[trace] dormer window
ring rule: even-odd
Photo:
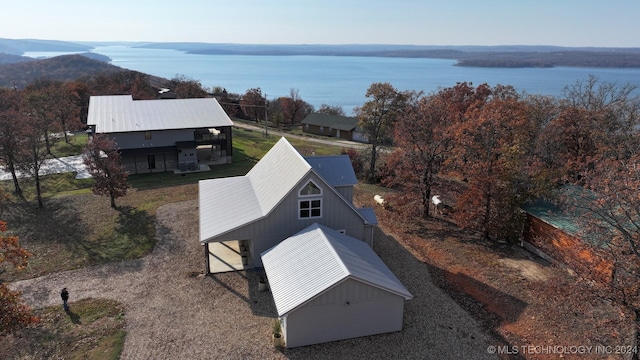
[[[322,217],[322,191],[313,181],[309,181],[306,185],[301,188],[299,192],[299,219],[318,218]]]

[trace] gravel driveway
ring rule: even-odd
[[[65,286],[69,289],[72,305],[74,300],[84,298],[111,298],[126,305],[126,337],[122,359],[390,359],[394,358],[411,359],[475,359],[492,358],[487,352],[487,347],[493,343],[482,331],[474,319],[432,283],[427,267],[390,237],[378,232],[374,249],[415,297],[405,304],[404,330],[400,332],[366,337],[291,349],[277,350],[271,344],[271,327],[277,312],[269,292],[258,292],[259,273],[255,271],[235,272],[204,276],[196,276],[205,268],[203,250],[198,243],[198,221],[197,200],[164,205],[157,212],[157,229],[158,243],[152,254],[142,259],[98,266],[54,274],[11,284],[12,288],[22,291],[26,302],[36,308],[53,305],[62,306],[58,291]]]

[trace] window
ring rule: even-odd
[[[145,136],[145,140],[150,140],[152,139],[152,135],[151,131],[146,131],[144,135]]]
[[[321,199],[315,200],[300,200],[300,209],[299,218],[316,218],[321,217]]]
[[[299,195],[302,196],[306,196],[321,195],[321,191],[317,186],[316,184],[311,181],[310,181],[300,190]]]
[[[309,181],[305,186],[300,189],[299,194],[299,219],[318,218],[322,216],[322,192],[320,188],[313,182]]]

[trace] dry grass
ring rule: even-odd
[[[4,214],[12,231],[20,237],[22,246],[33,254],[26,269],[20,272],[10,271],[0,274],[0,278],[9,281],[36,277],[55,272],[80,268],[103,263],[139,258],[151,252],[155,244],[155,213],[158,207],[171,202],[196,198],[197,184],[191,184],[160,189],[140,190],[131,190],[127,196],[117,200],[118,208],[114,209],[110,207],[108,198],[87,194],[62,196],[46,199],[44,209],[34,209],[33,204],[29,202],[25,203],[18,200],[9,206]]]
[[[66,314],[60,305],[37,310],[36,313],[41,319],[37,326],[27,329],[0,339],[0,352],[5,359],[118,359],[123,347],[125,337],[124,326],[124,310],[123,305],[110,300],[98,299],[85,299],[70,304],[70,311]]]
[[[483,241],[476,233],[463,231],[446,218],[433,218],[425,220],[413,217],[407,218],[394,211],[379,211],[380,228],[385,232],[393,235],[419,259],[428,264],[434,282],[475,318],[495,341],[494,345],[521,346],[597,346],[633,345],[635,341],[636,326],[634,316],[629,310],[609,300],[606,291],[591,285],[589,281],[575,277],[562,267],[553,266],[516,245]],[[357,201],[373,205],[373,194],[383,189],[361,186]],[[590,353],[575,357],[601,359],[603,354]],[[519,353],[522,358],[551,358],[540,355]],[[622,354],[613,354],[612,358],[625,358]]]
[[[328,359],[343,358],[358,359],[391,358],[415,359],[436,358],[440,359],[489,358],[486,349],[490,341],[472,317],[431,283],[428,266],[418,260],[392,237],[376,232],[375,250],[415,297],[406,303],[404,327],[402,332],[378,335],[291,349],[275,349],[271,342],[271,333],[276,311],[270,292],[258,292],[259,271],[234,272],[205,276],[197,276],[204,268],[204,257],[197,239],[197,209],[195,200],[165,205],[158,209],[156,234],[159,240],[153,252],[145,258],[81,269],[68,273],[54,273],[47,276],[16,283],[16,289],[22,291],[27,302],[37,307],[60,304],[59,287],[68,286],[73,299],[102,297],[119,301],[126,307],[126,337],[122,357],[126,359],[174,358],[189,359]]]

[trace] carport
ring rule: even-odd
[[[250,267],[249,260],[249,250],[248,241],[244,240],[231,240],[233,241],[213,242],[204,244],[204,247],[207,254],[207,265],[210,273],[218,273],[243,270]]]

